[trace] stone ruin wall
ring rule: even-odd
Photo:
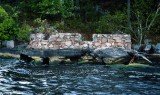
[[[86,49],[105,48],[116,47],[120,47],[126,49],[131,49],[131,36],[126,34],[94,34],[92,35],[93,41],[82,41],[82,37],[81,34],[77,33],[52,33],[49,37],[49,38],[45,40],[45,35],[41,33],[37,33],[35,34],[31,34],[30,37],[30,42],[29,47],[35,49],[65,49],[69,48],[78,49]]]

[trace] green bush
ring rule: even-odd
[[[30,34],[33,30],[32,27],[31,27],[28,25],[24,24],[24,26],[23,24],[21,28],[20,28],[18,33],[17,34],[17,40],[20,41],[24,42],[29,41]]]
[[[16,37],[16,35],[18,31],[18,27],[16,23],[13,18],[9,16],[7,12],[0,6],[0,40],[6,40],[15,39]]]

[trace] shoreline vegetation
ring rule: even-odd
[[[160,41],[159,37],[160,33],[159,34],[160,29],[159,27],[160,21],[160,17],[159,13],[160,11],[159,0],[122,0],[122,2],[118,2],[115,0],[51,0],[35,0],[31,1],[21,0],[0,0],[0,15],[1,13],[0,20],[0,42],[6,40],[12,40],[17,41],[23,43],[29,41],[29,35],[33,33],[39,32],[44,33],[50,33],[57,30],[63,33],[71,32],[72,33],[82,33],[85,40],[91,40],[91,35],[96,33],[101,34],[130,34],[132,38],[132,43],[143,44],[145,39],[151,39],[152,43],[157,43]]]

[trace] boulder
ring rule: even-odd
[[[134,46],[132,48],[137,51],[140,49],[141,45],[137,44],[133,44],[132,46]]]
[[[14,41],[12,40],[8,41],[4,41],[2,42],[2,46],[4,46],[8,48],[14,48]]]
[[[12,40],[8,41],[7,42],[7,46],[6,44],[7,48],[14,48],[14,41]]]
[[[160,54],[160,43],[157,43],[156,47],[155,45],[155,53],[156,53]]]
[[[93,50],[92,55],[94,55],[94,57],[98,57],[98,58],[102,59],[103,62],[107,64],[116,63],[125,63],[130,61],[127,59],[130,59],[130,57],[128,53],[126,53],[128,52],[121,48],[100,48],[98,49]]]
[[[149,54],[153,54],[154,52],[154,46],[151,44],[147,44],[146,46],[145,44],[144,51],[145,53]]]

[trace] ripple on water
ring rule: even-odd
[[[0,91],[4,94],[11,94],[38,95],[50,95],[54,94],[59,95],[75,95],[79,94],[84,95],[98,95],[119,94],[129,94],[142,95],[140,94],[153,95],[160,94],[160,82],[159,84],[160,78],[160,72],[159,74],[160,69],[158,70],[154,70],[154,72],[147,72],[140,70],[132,70],[128,71],[123,70],[123,71],[106,68],[105,66],[101,65],[79,65],[75,64],[61,65],[56,65],[52,64],[48,67],[44,67],[36,64],[32,65],[27,65],[30,63],[23,63],[16,59],[0,59],[1,64],[0,65]]]

